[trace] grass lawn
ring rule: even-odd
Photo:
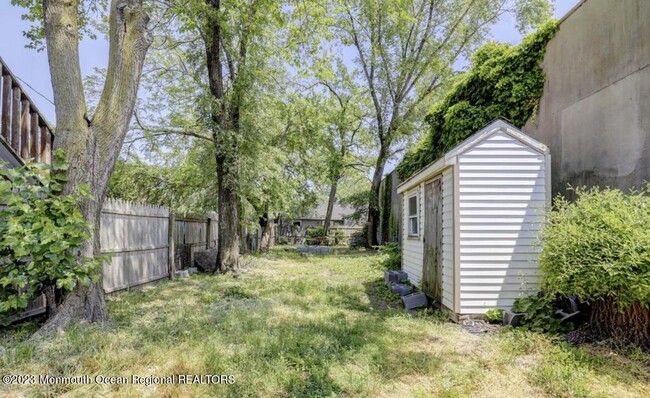
[[[433,310],[410,314],[385,304],[391,298],[382,284],[382,272],[374,256],[361,253],[306,257],[278,251],[262,258],[248,256],[245,267],[249,270],[236,280],[229,276],[199,275],[109,297],[109,308],[112,324],[104,330],[85,324],[41,342],[27,340],[37,327],[31,323],[17,325],[0,332],[0,374],[68,376],[95,375],[129,377],[129,385],[0,385],[1,396],[44,396],[64,394],[71,396],[231,396],[295,397],[318,396],[401,397],[650,397],[650,356],[630,350],[625,357],[603,347],[572,348],[541,335],[508,330],[482,336],[471,335]],[[130,376],[167,376],[179,374],[233,375],[235,382],[230,385],[131,385]]]

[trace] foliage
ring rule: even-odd
[[[379,253],[376,258],[376,262],[382,269],[389,270],[401,270],[401,247],[399,243],[388,243],[379,247]]]
[[[23,32],[23,34],[29,41],[26,47],[40,51],[45,50],[45,34],[43,8],[43,0],[11,0],[11,4],[15,6],[26,8],[26,13],[21,16],[21,19],[28,21],[32,23],[29,30]],[[108,4],[108,0],[81,0],[77,9],[77,24],[78,32],[82,38],[85,36],[92,39],[96,39],[98,20],[105,16]]]
[[[543,89],[545,79],[541,65],[545,52],[547,43],[551,40],[558,28],[557,22],[549,21],[538,29],[535,33],[528,36],[517,47],[506,44],[489,43],[480,48],[473,56],[470,72],[458,77],[457,81],[444,98],[433,107],[425,118],[430,127],[425,137],[405,155],[404,160],[397,166],[397,171],[402,179],[406,179],[483,127],[496,118],[504,118],[517,127],[521,127],[535,114]]]
[[[650,191],[650,184],[643,189],[625,194],[618,189],[576,188],[576,202],[570,202],[559,196],[554,200],[554,210],[548,213],[546,225],[541,234],[542,249],[539,259],[543,280],[543,288],[550,293],[566,296],[575,295],[581,300],[592,304],[601,299],[612,297],[624,309],[638,301],[647,308],[650,303]]]
[[[521,28],[537,24],[549,17],[551,8],[548,0],[452,1],[402,0],[398,1],[356,0],[335,0],[333,14],[336,37],[341,46],[349,48],[353,53],[358,84],[366,94],[371,105],[368,112],[375,140],[376,155],[372,180],[372,195],[368,195],[368,245],[376,244],[380,219],[379,205],[380,185],[386,163],[422,130],[422,116],[442,87],[446,85],[454,75],[454,64],[464,56],[469,56],[489,34],[489,26],[508,14],[515,14]]]
[[[100,264],[102,259],[81,258],[81,251],[85,242],[91,235],[89,226],[78,209],[78,205],[85,199],[91,198],[86,186],[80,186],[76,195],[60,195],[63,185],[66,181],[65,172],[68,167],[62,153],[55,150],[52,165],[38,164],[30,164],[14,169],[9,169],[0,164],[0,200],[5,206],[0,208],[0,298],[0,319],[20,312],[39,291],[43,285],[51,285],[68,291],[74,289],[78,283],[87,284]]]
[[[368,207],[369,199],[373,194],[369,188],[368,190],[360,190],[342,198],[341,201],[342,204],[352,207],[354,211],[348,218],[355,222],[361,222],[367,218],[368,212]]]
[[[504,310],[497,308],[492,308],[487,311],[485,315],[486,315],[486,319],[490,322],[495,323],[499,323],[503,321],[503,316]]]
[[[108,186],[107,197],[168,207],[177,212],[203,213],[216,210],[217,205],[216,196],[215,160],[213,147],[197,141],[194,145],[185,150],[174,152],[173,157],[168,160],[158,159],[158,163],[152,163],[142,160],[135,155],[125,160],[118,160]]]
[[[521,322],[521,326],[526,329],[536,332],[542,332],[554,334],[569,332],[573,328],[573,324],[569,322],[563,324],[560,319],[554,317],[557,309],[555,306],[555,301],[551,296],[541,293],[525,297],[515,300],[512,311],[525,314]]]

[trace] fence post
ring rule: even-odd
[[[173,279],[175,274],[175,254],[174,241],[175,219],[175,214],[171,210],[169,214],[168,231],[168,263],[169,275],[170,279]]]
[[[208,215],[207,214],[206,233],[206,250],[209,249],[210,249],[210,244],[212,239],[211,234],[212,236],[212,224],[211,226],[212,221],[210,216]]]

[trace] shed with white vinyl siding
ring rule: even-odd
[[[547,146],[533,139],[503,120],[496,120],[398,186],[396,191],[403,197],[402,269],[407,272],[412,283],[422,285],[422,290],[438,305],[452,314],[455,319],[481,315],[491,308],[511,309],[514,299],[537,292],[539,285],[537,255],[540,249],[537,240],[544,218],[545,210],[550,203],[550,154]]]

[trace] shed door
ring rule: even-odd
[[[442,190],[441,179],[437,179],[429,183],[425,184],[424,197],[424,220],[423,237],[424,249],[423,272],[423,291],[437,303],[441,303],[442,293]]]

